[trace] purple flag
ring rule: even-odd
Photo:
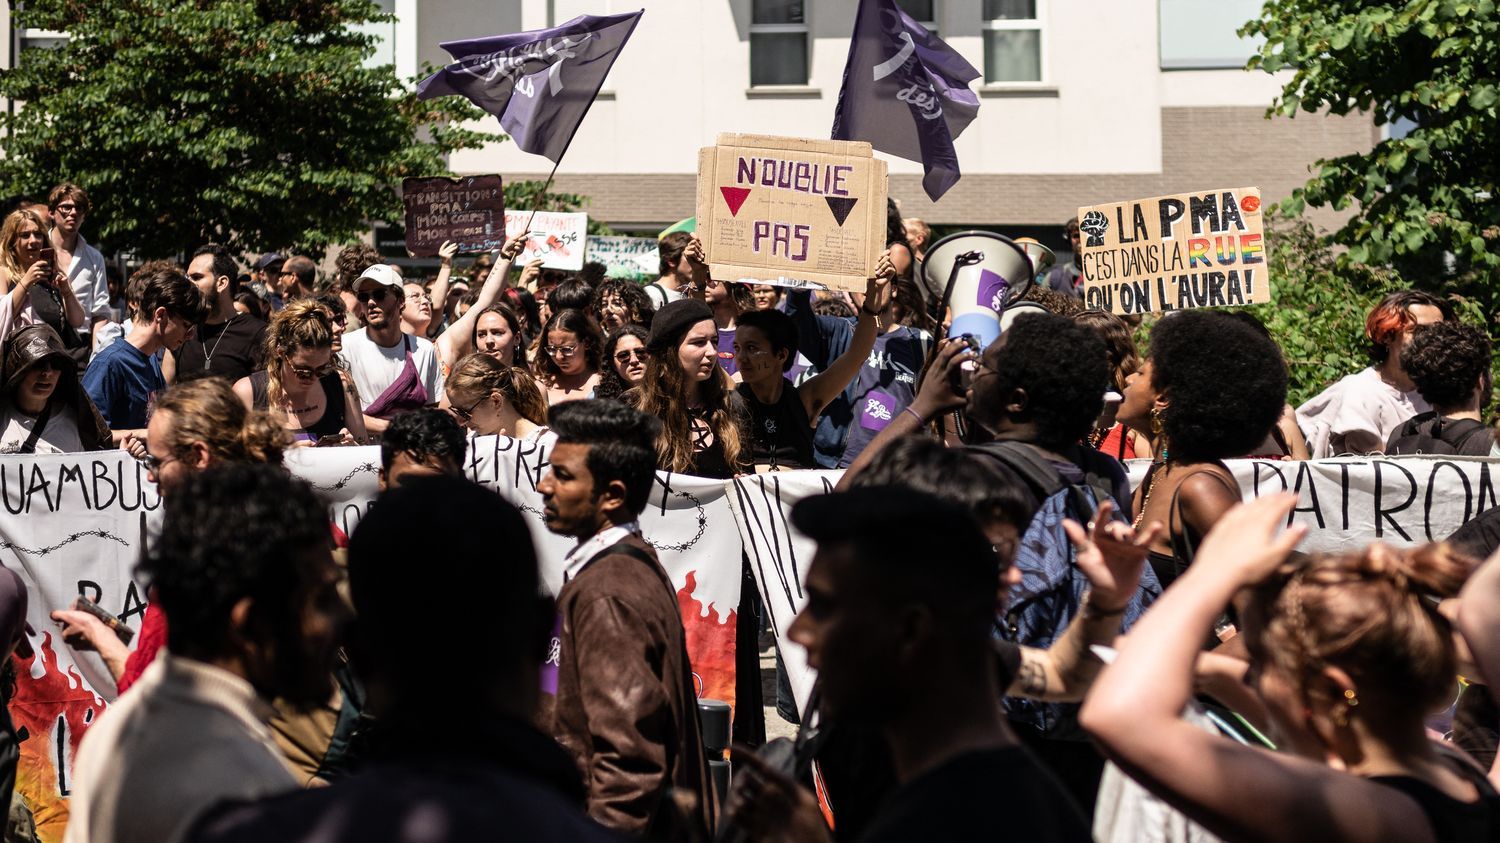
[[[953,141],[977,115],[978,97],[967,85],[982,74],[949,46],[899,9],[893,0],[860,0],[842,87],[835,114],[832,139],[868,141],[877,150],[924,164],[924,191],[935,202],[961,178]]]
[[[580,16],[554,28],[440,44],[456,61],[421,82],[416,90],[419,100],[458,93],[497,118],[522,150],[559,162],[600,89],[607,74],[644,11],[610,16]]]

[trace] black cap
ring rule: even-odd
[[[652,321],[648,343],[648,348],[653,351],[661,351],[675,346],[693,325],[706,320],[713,320],[713,313],[707,304],[696,299],[683,299],[668,303],[656,313]]]

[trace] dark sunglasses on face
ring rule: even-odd
[[[458,406],[450,406],[450,410],[457,420],[462,424],[468,424],[472,419],[472,413],[479,405],[489,397],[486,395],[479,398],[469,405],[467,409],[456,407]]]
[[[363,290],[356,293],[356,297],[357,301],[363,304],[381,300],[386,296],[388,292],[387,288],[383,287],[373,290]]]
[[[644,362],[647,358],[647,354],[646,350],[642,348],[617,351],[614,355],[614,360],[618,363],[623,364],[628,362],[633,359],[638,359]]]
[[[320,379],[325,376],[334,371],[334,366],[331,362],[316,368],[309,368],[292,365],[289,366],[295,376],[304,380]]]

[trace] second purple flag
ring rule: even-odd
[[[960,173],[953,141],[978,114],[978,97],[967,85],[981,74],[960,55],[898,8],[894,0],[861,0],[833,125],[832,139],[866,141],[880,151],[924,164],[923,187],[934,202],[959,180]]]

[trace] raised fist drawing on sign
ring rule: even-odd
[[[1101,211],[1093,210],[1086,213],[1079,224],[1079,230],[1089,236],[1086,245],[1093,247],[1104,246],[1103,236],[1109,226],[1107,218]]]

